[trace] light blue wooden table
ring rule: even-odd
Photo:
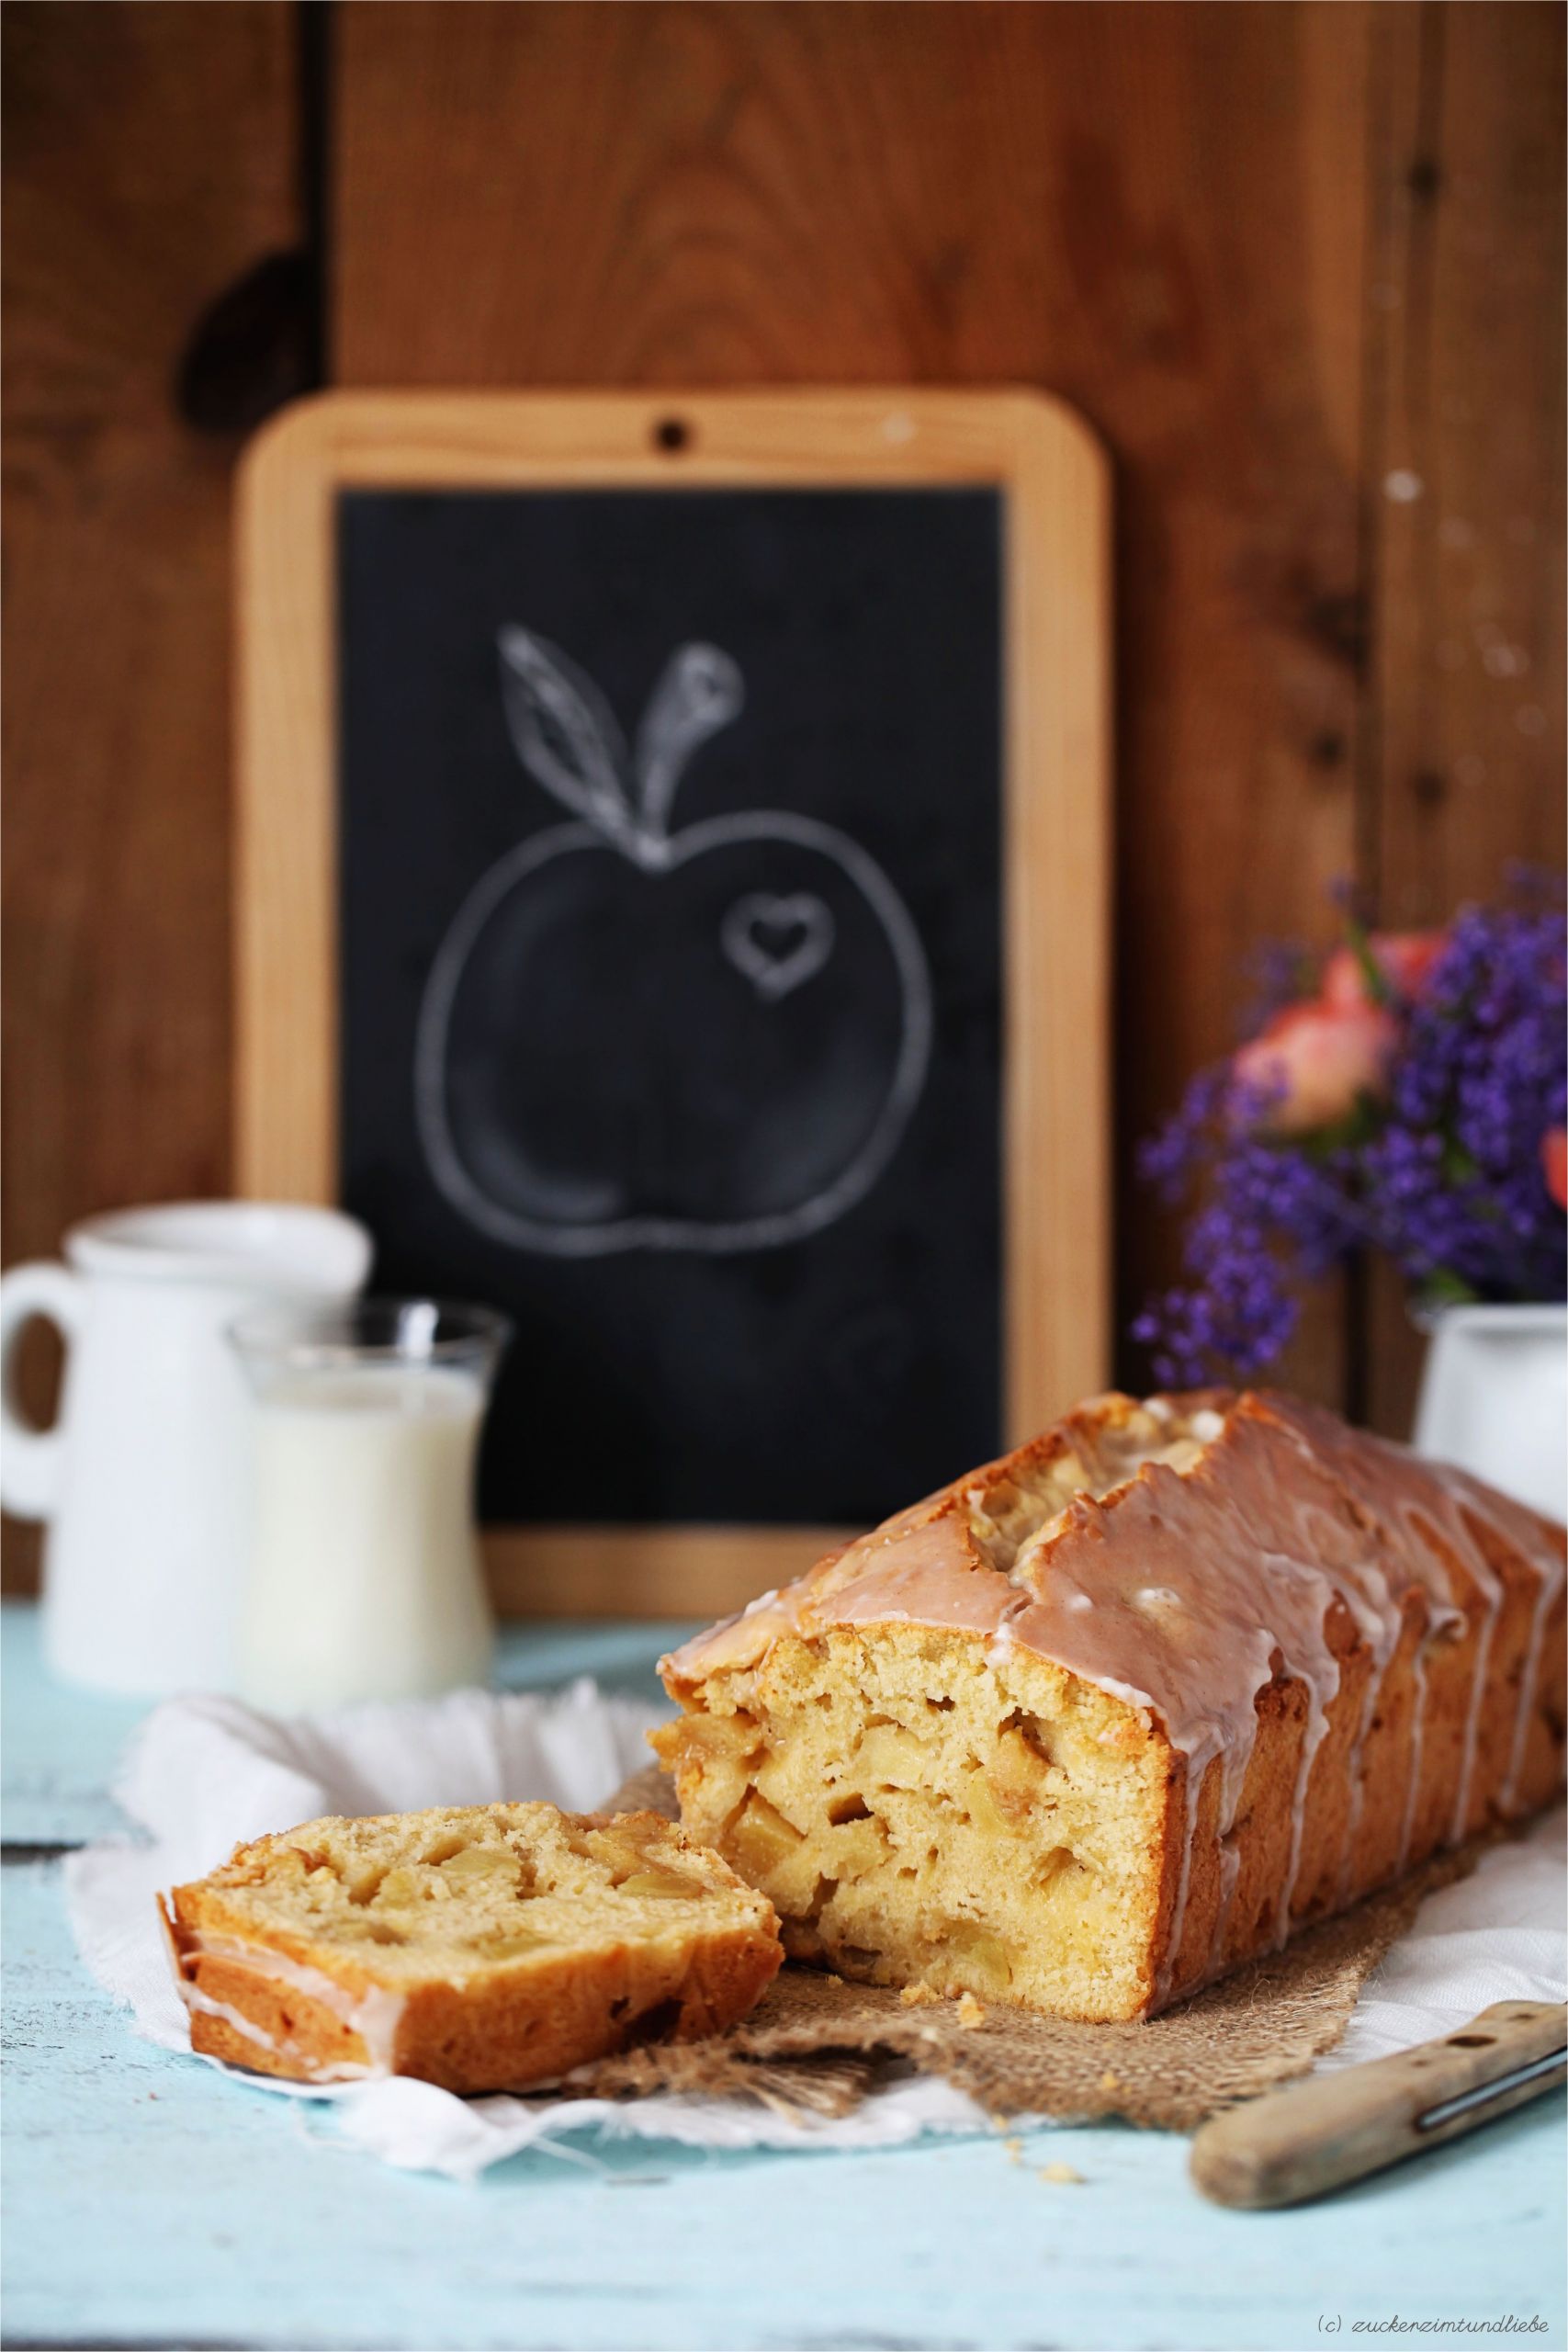
[[[1117,2127],[1038,2130],[1014,2152],[995,2133],[871,2154],[707,2154],[658,2143],[570,2143],[579,2160],[530,2152],[468,2186],[394,2172],[321,2136],[320,2120],[142,2042],[75,1962],[63,1916],[58,1860],[40,1849],[77,1842],[117,1826],[107,1781],[138,1709],[51,1687],[40,1671],[32,1611],[8,1607],[5,1617],[6,2076],[4,2127],[6,2343],[15,2346],[671,2347],[675,2352],[786,2352],[792,2346],[896,2347],[1304,2347],[1380,2320],[1543,2320],[1529,2344],[1563,2344],[1564,2133],[1561,2102],[1546,2100],[1318,2207],[1280,2215],[1232,2215],[1205,2206],[1187,2185],[1185,2141]],[[551,1627],[507,1636],[503,1679],[536,1687],[583,1671],[652,1697],[652,1661],[675,1627]],[[1070,2162],[1081,2185],[1043,2183],[1040,2167]]]

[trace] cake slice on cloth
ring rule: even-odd
[[[1563,1532],[1476,1481],[1280,1396],[1213,1394],[1092,1400],[1032,1443],[956,1481],[663,1660],[664,1682],[684,1713],[650,1737],[676,1779],[684,1825],[773,1900],[788,1953],[858,1980],[1010,1999],[1063,2018],[1106,2022],[1147,2016],[1469,1836],[1540,1807],[1562,1784],[1564,1711]]]
[[[190,2012],[191,2048],[259,2073],[319,2083],[404,2074],[463,2093],[519,2089],[559,2077],[578,2065],[650,2041],[686,2041],[721,2030],[747,2014],[773,1978],[783,1958],[773,1905],[713,1854],[656,1813],[575,1816],[536,1803],[423,1811],[363,1819],[323,1818],[239,1848],[228,1863],[160,1904],[178,1988]]]

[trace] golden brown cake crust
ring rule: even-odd
[[[656,1814],[570,1817],[545,1804],[438,1810],[363,1822],[321,1821],[238,1848],[228,1865],[159,1903],[178,1986],[190,2012],[192,2048],[245,2068],[299,2080],[351,2080],[387,2073],[412,2075],[463,2094],[526,2088],[646,2041],[687,2040],[721,2030],[750,2010],[783,1959],[773,1906],[692,1838]]]
[[[688,1713],[656,1741],[676,1772],[684,1818],[747,1871],[745,1852],[714,1813],[713,1713],[751,1713],[827,1647],[866,1665],[926,1628],[953,1637],[993,1675],[1048,1665],[1094,1687],[1125,1713],[1130,1754],[1158,1751],[1164,1796],[1137,1896],[1143,1958],[1067,2015],[1148,2014],[1492,1822],[1517,1819],[1548,1801],[1562,1781],[1563,1707],[1563,1532],[1461,1472],[1428,1463],[1283,1396],[1215,1393],[1195,1397],[1095,1399],[1030,1444],[944,1488],[663,1661],[666,1685]],[[896,1939],[821,1955],[846,1973],[920,1973]],[[807,1956],[821,1927],[781,1903],[787,1945]],[[768,1869],[747,1872],[773,1891]]]

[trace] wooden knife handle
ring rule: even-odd
[[[1207,2197],[1224,2205],[1258,2209],[1294,2204],[1318,2196],[1493,2119],[1568,2080],[1568,2007],[1511,2000],[1495,2005],[1446,2038],[1265,2096],[1212,2118],[1197,2133],[1190,2154],[1191,2178]],[[1484,2087],[1495,2082],[1500,2087],[1488,2098]]]

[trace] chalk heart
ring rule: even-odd
[[[801,892],[783,897],[754,891],[737,900],[727,911],[720,934],[725,956],[767,1002],[777,1002],[811,979],[824,967],[833,949],[834,923],[827,905],[814,895]]]

